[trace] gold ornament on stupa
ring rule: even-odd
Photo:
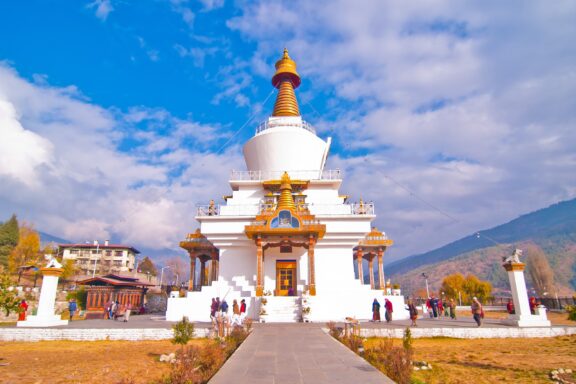
[[[281,178],[280,194],[278,202],[278,210],[283,209],[290,209],[295,210],[296,207],[294,201],[292,194],[292,190],[291,181],[289,175],[285,171]]]
[[[300,85],[301,81],[300,77],[296,70],[296,63],[289,57],[287,48],[284,49],[283,57],[275,63],[276,72],[272,78],[272,83],[279,91],[274,107],[272,116],[300,116],[298,104],[294,90]]]

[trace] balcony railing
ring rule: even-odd
[[[291,179],[310,180],[342,180],[342,172],[338,169],[333,170],[309,170],[287,171],[291,178]],[[255,181],[278,180],[281,178],[284,171],[241,171],[231,170],[230,181]]]
[[[296,127],[304,129],[312,133],[316,134],[315,130],[312,125],[302,119],[301,122],[297,122],[273,121],[266,120],[259,125],[256,129],[256,134],[259,134],[261,132],[272,128],[289,126],[290,127]]]
[[[252,205],[199,205],[197,208],[197,216],[255,216],[266,210],[271,210],[276,208],[267,204],[254,204]],[[308,208],[311,214],[316,215],[375,215],[375,210],[374,203],[368,203],[338,204],[306,204],[302,207]]]

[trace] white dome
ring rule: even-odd
[[[270,171],[274,172],[293,171],[321,171],[324,167],[329,148],[330,139],[326,142],[317,137],[312,128],[298,116],[292,117],[271,117],[259,127],[255,136],[246,143],[243,150],[248,171]]]

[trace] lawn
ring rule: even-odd
[[[414,361],[426,361],[432,365],[432,371],[416,371],[413,375],[413,383],[441,384],[467,383],[552,383],[548,377],[550,370],[561,368],[576,370],[576,336],[564,336],[555,338],[511,339],[471,339],[429,338],[413,339],[413,345],[415,353]],[[369,348],[377,339],[367,340],[364,347]],[[402,341],[396,340],[396,345],[400,345]]]
[[[148,383],[168,372],[168,364],[158,362],[159,355],[176,351],[178,347],[172,344],[167,339],[162,341],[92,341],[88,342],[74,341],[11,342],[0,342],[0,384],[23,384],[27,383],[44,384],[60,383],[64,384],[85,383],[114,384],[125,378],[133,377],[135,383]],[[190,342],[203,343],[203,339]]]

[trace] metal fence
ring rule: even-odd
[[[560,297],[556,298],[550,297],[544,297],[542,298],[536,298],[537,302],[542,304],[549,310],[563,310],[566,306],[571,305],[576,305],[576,297]],[[498,306],[505,307],[511,298],[512,297],[490,297],[482,303],[485,306]],[[417,305],[421,305],[426,303],[426,298],[419,297],[417,298],[413,298],[414,303]],[[470,302],[464,302],[463,300],[462,305],[470,305]],[[458,302],[455,304],[460,305],[460,303]]]

